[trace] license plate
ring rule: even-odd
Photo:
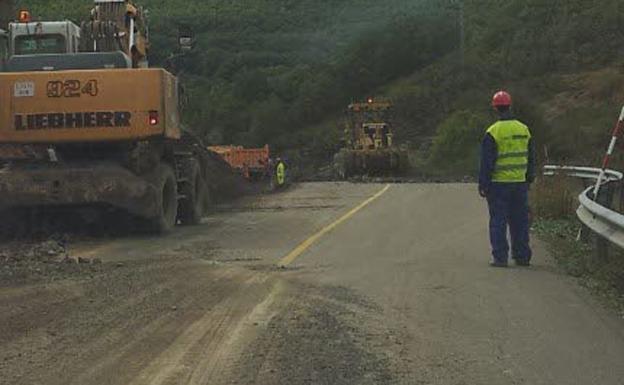
[[[33,97],[35,94],[35,86],[34,82],[16,82],[14,85],[14,97],[18,98],[25,97]]]

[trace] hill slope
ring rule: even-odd
[[[624,5],[618,0],[476,0],[464,0],[465,50],[463,67],[459,56],[459,1],[413,0],[250,0],[242,3],[220,0],[146,0],[141,3],[150,9],[153,42],[152,63],[161,65],[174,50],[178,25],[188,25],[197,33],[198,45],[196,51],[177,63],[191,100],[184,117],[188,125],[213,142],[258,145],[267,142],[280,148],[305,148],[322,158],[334,150],[339,134],[335,119],[350,100],[373,94],[390,94],[396,102],[400,138],[418,147],[423,138],[436,137],[431,154],[422,155],[428,164],[443,165],[453,173],[474,172],[477,146],[484,126],[493,118],[487,103],[494,90],[505,87],[515,94],[518,114],[531,125],[550,156],[559,158],[588,157],[596,150],[579,151],[569,138],[587,136],[587,142],[598,145],[622,98],[620,62],[624,56]],[[21,2],[46,19],[63,17],[78,20],[89,11],[90,0],[43,1],[25,0]],[[564,102],[571,89],[585,90],[583,103]],[[560,129],[575,133],[561,140]]]

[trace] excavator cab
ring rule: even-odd
[[[42,55],[57,54],[68,54],[77,53],[80,37],[80,31],[79,27],[70,21],[54,22],[37,22],[25,21],[27,22],[9,23],[10,49],[10,56]]]
[[[80,30],[77,25],[69,21],[41,22],[34,22],[29,11],[25,10],[21,10],[17,21],[8,24],[8,30],[5,34],[8,59],[15,56],[62,54],[68,54],[77,53],[79,48],[80,34]]]
[[[33,22],[21,12],[19,22],[10,23],[7,34],[8,48],[7,59],[3,71],[7,72],[52,71],[80,69],[129,68],[131,64],[130,59],[126,57],[124,53],[118,51],[94,54],[88,54],[82,53],[80,47],[82,40],[81,28],[69,21]]]
[[[368,144],[366,147],[371,150],[382,149],[387,148],[392,146],[392,136],[390,128],[387,123],[364,123],[363,128],[368,140]]]

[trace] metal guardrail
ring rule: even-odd
[[[601,173],[601,169],[597,168],[585,167],[557,166],[553,165],[547,165],[543,167],[545,177],[546,176],[552,176],[560,174],[563,174],[567,176],[574,177],[596,181]],[[605,182],[612,182],[624,179],[624,174],[620,172],[612,170],[606,170],[606,175]]]
[[[606,239],[621,248],[624,248],[624,215],[602,205],[589,196],[595,188],[592,186],[583,191],[579,197],[580,206],[577,211],[577,215],[581,222],[595,233]],[[544,167],[544,175],[548,176],[563,175],[597,181],[601,173],[600,168],[557,166],[549,165]],[[603,180],[603,185],[613,182],[622,181],[624,178],[624,174],[620,172],[612,170],[607,170]]]

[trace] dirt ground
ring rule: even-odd
[[[279,239],[279,230],[291,220],[301,227],[301,237],[368,192],[353,188],[352,196],[336,197],[334,191],[309,191],[308,196],[287,192],[279,199],[275,196],[244,199],[232,205],[222,205],[202,226],[178,230],[166,238],[136,236],[100,239],[82,234],[71,241],[55,238],[38,242],[6,241],[0,248],[0,374],[1,384],[231,384],[329,383],[342,384],[393,383],[394,364],[383,347],[392,344],[392,332],[381,327],[380,309],[343,287],[319,287],[296,278],[297,269],[280,269],[267,256],[277,257],[296,243],[296,239]],[[276,222],[261,241],[250,234],[267,222]],[[380,327],[372,333],[357,326],[363,318],[369,318]],[[371,349],[366,345],[377,339],[379,349]],[[309,219],[299,217],[313,212]]]
[[[247,198],[218,208],[200,226],[180,228],[164,238],[138,235],[97,237],[69,236],[35,242],[5,241],[0,249],[0,384],[146,384],[589,384],[620,384],[624,374],[624,323],[616,315],[603,308],[571,280],[559,274],[542,247],[536,244],[536,266],[528,270],[491,271],[488,267],[485,211],[470,185],[394,185],[383,195],[305,250],[289,267],[279,267],[279,261],[302,242],[384,188],[384,184],[306,183],[281,193]]]

